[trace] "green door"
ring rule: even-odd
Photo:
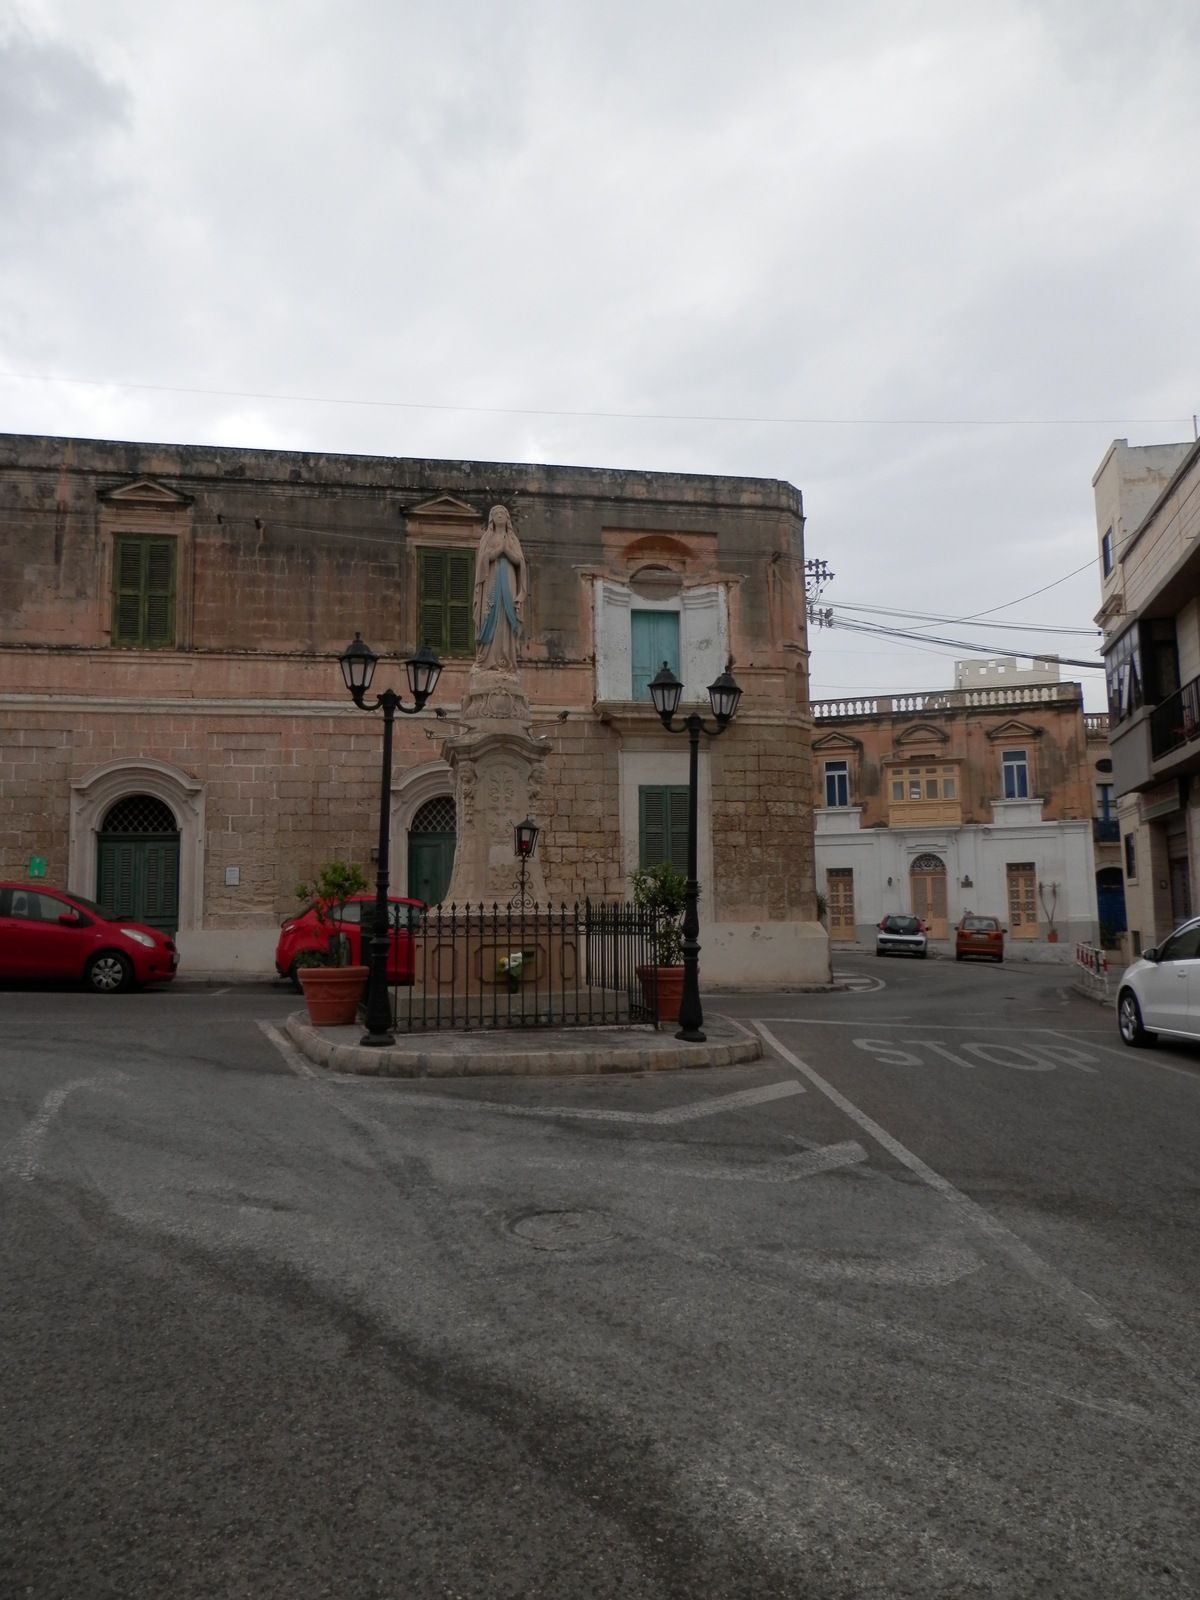
[[[455,800],[444,794],[427,801],[418,808],[410,823],[408,839],[408,895],[431,905],[441,905],[449,886],[454,862],[457,832]]]
[[[409,834],[408,895],[435,906],[442,902],[449,885],[453,867],[456,841],[455,834],[435,833]]]
[[[102,835],[98,841],[98,870],[97,901],[111,917],[147,924],[174,936],[178,926],[179,836],[167,838]]]
[[[110,917],[143,923],[174,936],[178,926],[180,836],[171,810],[152,796],[132,795],[118,802],[108,811],[98,838],[96,900]]]

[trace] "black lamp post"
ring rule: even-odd
[[[416,704],[406,706],[392,689],[385,690],[369,703],[365,700],[379,659],[357,635],[338,659],[347,688],[360,710],[384,710],[384,734],[374,930],[370,945],[370,966],[367,991],[366,1018],[367,1031],[359,1042],[367,1046],[394,1045],[393,1021],[387,986],[387,971],[390,942],[388,894],[389,874],[390,802],[393,726],[395,713],[415,714],[421,711],[435,688],[443,666],[426,644],[405,662],[409,688]]]
[[[514,851],[519,863],[519,886],[518,893],[509,903],[510,909],[528,910],[533,909],[533,903],[528,897],[526,887],[527,864],[534,854],[540,830],[532,818],[527,816],[523,822],[517,824],[514,829]]]
[[[653,704],[668,732],[687,733],[690,742],[689,761],[688,857],[683,942],[684,984],[676,1037],[682,1040],[700,1042],[707,1037],[702,1031],[703,1015],[699,991],[699,941],[697,859],[698,806],[698,752],[701,731],[714,738],[725,731],[737,711],[742,691],[727,669],[707,689],[717,726],[708,727],[699,713],[689,713],[680,729],[672,726],[684,688],[665,662],[649,686]]]

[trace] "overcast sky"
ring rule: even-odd
[[[1114,435],[1141,444],[1188,438],[1200,403],[1196,165],[1200,126],[1200,7],[1195,0],[744,0],[731,4],[558,0],[0,0],[0,430],[297,449],[591,464],[783,477],[804,491],[808,549],[837,573],[824,600],[964,616],[1011,602],[1093,560],[1096,542],[1090,478]],[[834,630],[814,632],[814,695],[948,686],[955,653]],[[1001,621],[1088,628],[1099,603],[1096,567],[995,615]],[[977,624],[939,634],[1094,658],[1095,637],[986,632]],[[1100,674],[1075,674],[1101,710]]]

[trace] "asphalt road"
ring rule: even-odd
[[[617,1597],[1132,1597],[1200,1595],[1200,1252],[1200,1049],[1124,1050],[1109,1014],[1069,994],[1055,970],[840,958],[865,986],[852,994],[711,998],[709,1007],[763,1029],[772,1054],[756,1067],[643,1077],[418,1083],[334,1079],[302,1064],[271,1031],[297,1002],[279,988],[105,996],[0,991],[0,1595],[16,1597]]]

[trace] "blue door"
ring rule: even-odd
[[[677,677],[681,679],[679,641],[679,614],[674,612],[633,610],[631,614],[632,672],[632,699],[648,700],[650,683],[665,663]]]
[[[1097,874],[1098,921],[1100,926],[1102,943],[1106,943],[1117,934],[1127,930],[1127,917],[1123,876],[1119,867],[1101,869]]]

